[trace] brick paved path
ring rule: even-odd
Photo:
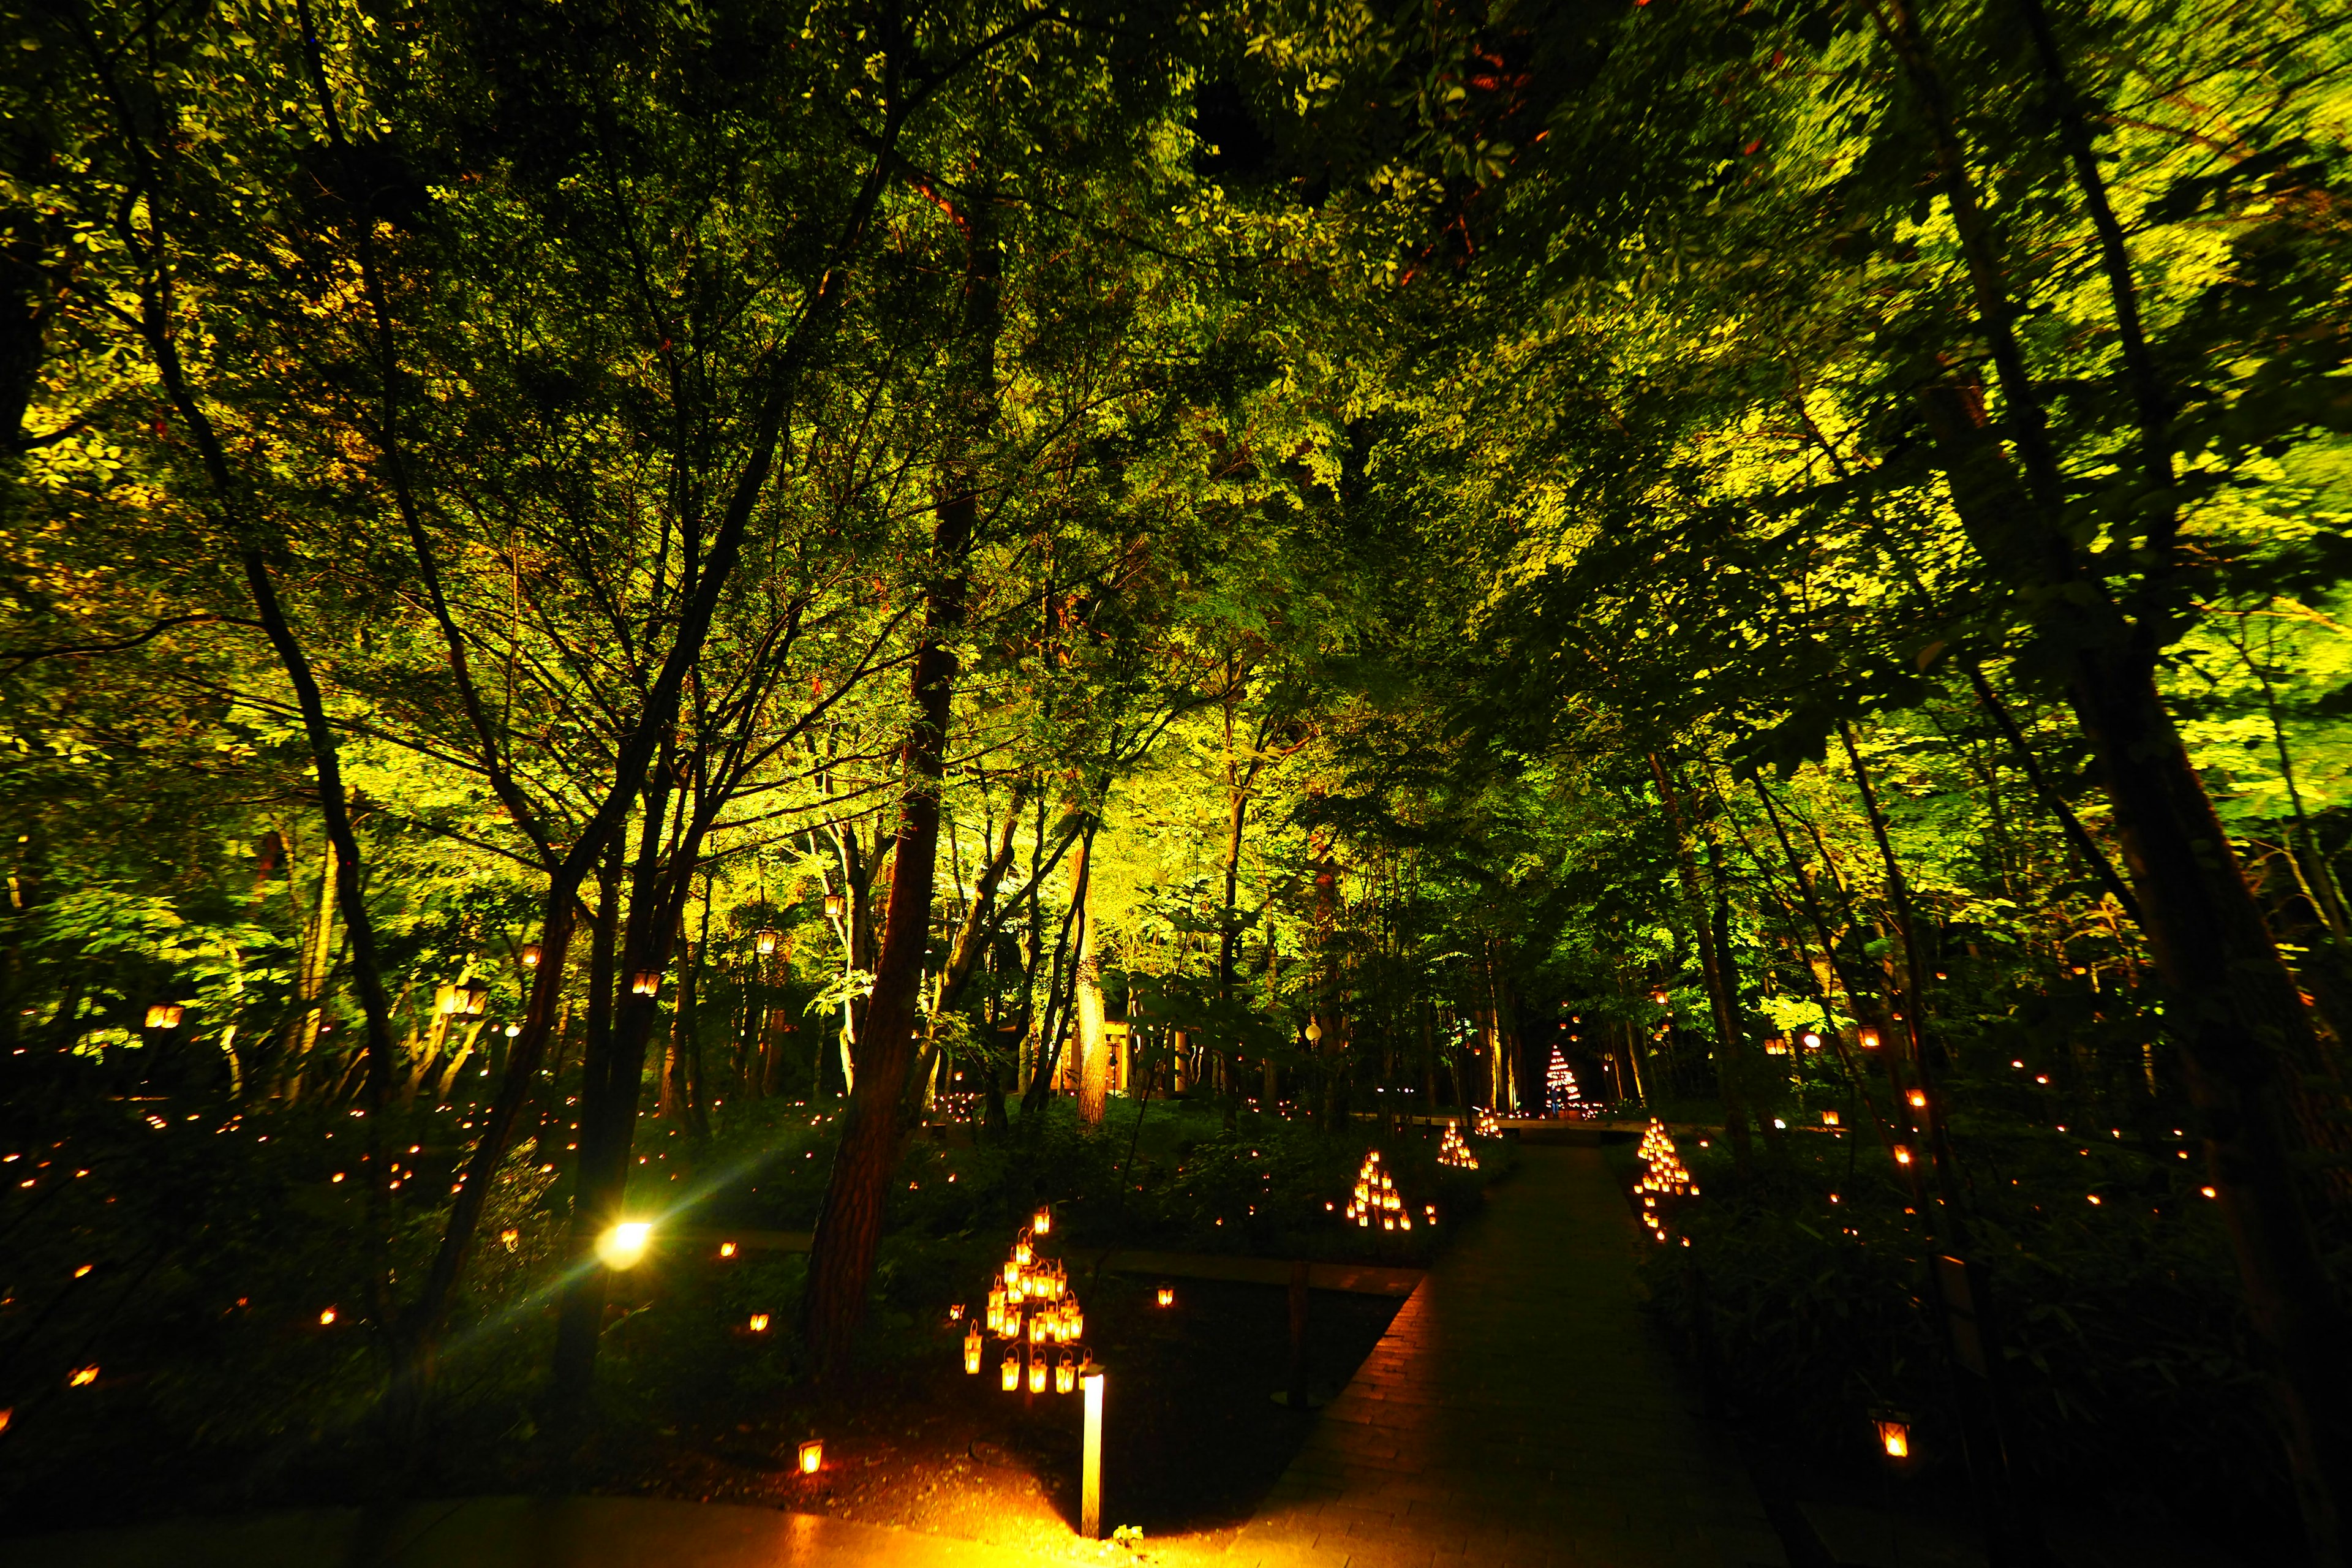
[[[1519,1172],[1490,1192],[1487,1209],[1421,1284],[1230,1552],[1236,1568],[1783,1568],[1785,1556],[1742,1472],[1706,1437],[1666,1353],[1638,1319],[1632,1265],[1642,1240],[1596,1149],[1525,1147]]]

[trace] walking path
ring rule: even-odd
[[[1235,1568],[1783,1568],[1786,1557],[1745,1477],[1691,1415],[1675,1370],[1638,1318],[1633,1268],[1636,1229],[1597,1148],[1524,1147],[1518,1173],[1491,1191],[1486,1213],[1445,1254],[1410,1300],[1228,1554]]]

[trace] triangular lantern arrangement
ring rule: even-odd
[[[1051,1210],[1040,1209],[1035,1223],[1019,1232],[1008,1258],[992,1282],[985,1321],[986,1332],[1003,1342],[998,1365],[1001,1388],[1009,1393],[1025,1388],[1030,1394],[1075,1392],[1089,1357],[1081,1342],[1085,1315],[1070,1285],[1066,1264],[1039,1255],[1037,1241],[1051,1229]],[[976,1375],[982,1372],[986,1346],[981,1321],[973,1321],[963,1339],[963,1352],[966,1373]]]
[[[1697,1196],[1700,1190],[1679,1158],[1673,1140],[1661,1121],[1654,1119],[1643,1134],[1636,1154],[1647,1166],[1643,1175],[1635,1183],[1634,1191],[1643,1200],[1642,1218],[1657,1241],[1664,1242],[1668,1236],[1662,1209],[1671,1210],[1675,1199]]]
[[[1479,1162],[1463,1139],[1458,1122],[1448,1122],[1445,1126],[1437,1157],[1440,1165],[1469,1170],[1479,1169]]]
[[[1411,1213],[1404,1208],[1391,1176],[1381,1165],[1378,1150],[1369,1152],[1360,1171],[1344,1215],[1349,1223],[1370,1229],[1377,1219],[1380,1228],[1388,1231],[1412,1229]]]

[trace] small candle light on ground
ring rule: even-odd
[[[100,1366],[93,1364],[75,1370],[69,1376],[69,1386],[80,1387],[94,1384],[100,1373]]]
[[[320,1326],[331,1326],[337,1321],[337,1310],[331,1306],[320,1310],[317,1321]]]
[[[1175,1293],[1173,1286],[1162,1283],[1157,1289],[1156,1295],[1157,1304],[1163,1309],[1173,1305]]]
[[[731,1240],[721,1242],[719,1248],[719,1256],[722,1258],[731,1258],[736,1256],[738,1248],[737,1243]]]
[[[810,1439],[800,1444],[797,1450],[799,1471],[804,1475],[814,1475],[821,1469],[823,1463],[823,1443],[821,1439]]]
[[[755,1333],[762,1333],[768,1331],[771,1321],[770,1314],[762,1312],[751,1315],[749,1321],[749,1329]]]

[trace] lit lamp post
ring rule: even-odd
[[[1081,1535],[1087,1540],[1102,1539],[1101,1498],[1101,1460],[1105,1375],[1103,1369],[1090,1361],[1078,1375],[1084,1390],[1085,1417],[1082,1466]]]

